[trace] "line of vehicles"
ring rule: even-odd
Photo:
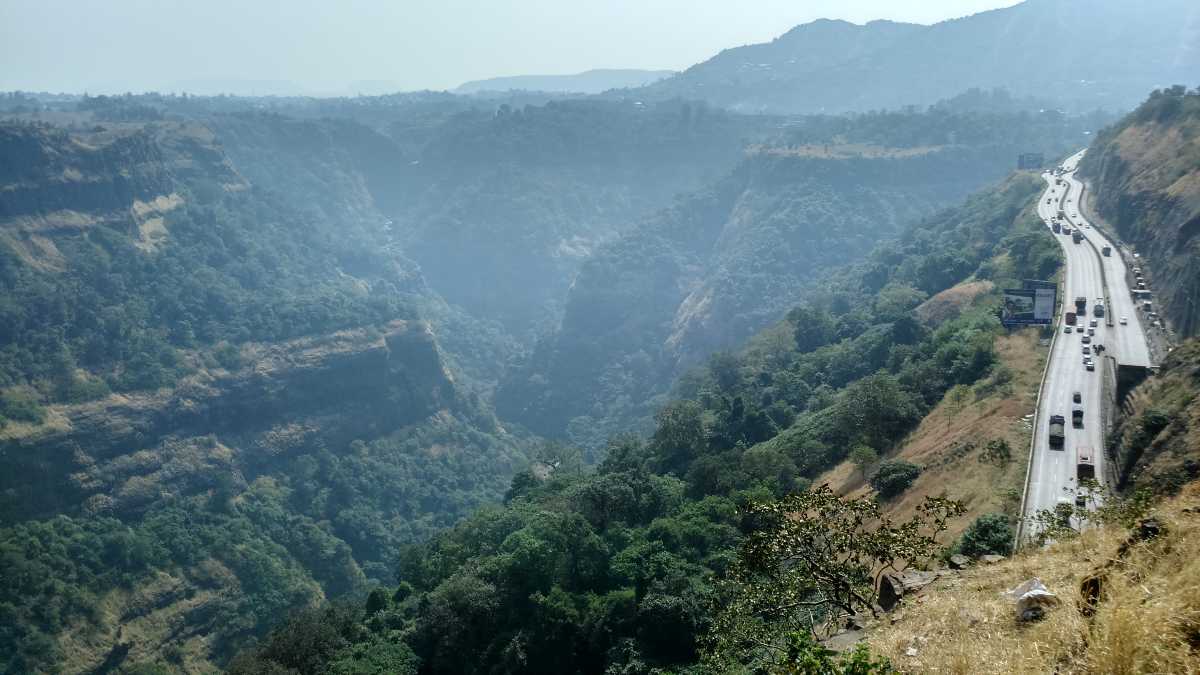
[[[1080,445],[1075,448],[1075,470],[1077,481],[1088,481],[1095,480],[1095,453],[1093,447],[1086,445]],[[1065,450],[1066,440],[1066,418],[1060,414],[1050,415],[1049,422],[1049,444],[1051,449]],[[1081,402],[1081,392],[1074,392],[1074,398],[1075,404],[1072,409],[1072,426],[1076,428],[1082,428],[1084,414]],[[1087,491],[1080,487],[1075,494],[1075,505],[1080,506],[1086,506]]]
[[[1105,350],[1102,344],[1093,344],[1093,339],[1099,326],[1098,318],[1089,319],[1086,327],[1080,323],[1080,319],[1087,316],[1087,299],[1083,296],[1075,297],[1075,312],[1065,312],[1063,332],[1068,335],[1076,332],[1076,325],[1081,336],[1081,349],[1083,357],[1083,365],[1087,371],[1095,371],[1095,363],[1093,354],[1098,355]],[[1105,314],[1103,298],[1097,298],[1093,306],[1093,316],[1102,318]]]
[[[1091,307],[1092,319],[1088,314],[1088,301],[1086,296],[1076,296],[1073,311],[1064,311],[1063,334],[1079,333],[1083,364],[1087,371],[1095,371],[1095,357],[1104,351],[1104,346],[1094,342],[1100,319],[1106,316],[1104,297],[1097,297]],[[1086,237],[1082,229],[1085,225],[1072,227],[1066,208],[1072,203],[1067,197],[1048,224],[1054,233],[1069,236],[1074,244],[1081,244]],[[1074,450],[1075,474],[1078,481],[1092,480],[1096,478],[1095,451],[1090,445],[1077,445]],[[1063,414],[1052,414],[1049,418],[1048,440],[1051,449],[1066,451],[1067,417]],[[1085,413],[1082,392],[1074,391],[1071,395],[1070,418],[1072,429],[1083,429]],[[1077,485],[1074,497],[1075,506],[1086,506],[1087,492]],[[1056,167],[1053,172],[1056,186],[1066,186],[1066,181],[1061,177],[1065,172],[1064,167]],[[1112,253],[1111,247],[1106,244],[1100,249],[1103,256],[1110,257]],[[1060,498],[1059,503],[1070,503],[1070,498]],[[1120,323],[1125,324],[1126,320],[1123,316]],[[1078,217],[1072,210],[1071,217]]]

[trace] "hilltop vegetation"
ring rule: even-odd
[[[655,431],[646,442],[630,436],[612,441],[595,471],[580,471],[578,456],[562,449],[543,470],[518,473],[501,507],[485,509],[433,540],[401,551],[397,586],[382,591],[344,628],[329,625],[335,610],[300,617],[274,634],[261,649],[238,659],[238,673],[296,664],[296,652],[314,660],[302,672],[315,672],[358,655],[364,665],[380,650],[411,651],[427,672],[558,672],[568,665],[584,672],[690,667],[700,658],[704,637],[713,625],[715,583],[739,564],[738,546],[756,522],[742,509],[802,489],[859,444],[887,454],[952,387],[996,377],[994,339],[1002,331],[996,318],[997,295],[983,294],[957,317],[928,325],[913,313],[924,297],[974,275],[1007,285],[1019,278],[1052,275],[1058,261],[1054,241],[1027,208],[1041,186],[1033,176],[1016,177],[906,231],[899,241],[878,248],[865,264],[844,268],[827,283],[828,290],[736,354],[720,354],[681,383],[676,398],[657,414]],[[752,658],[736,649],[719,658]]]

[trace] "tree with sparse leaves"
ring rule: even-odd
[[[716,600],[719,610],[705,642],[705,658],[716,668],[775,669],[789,660],[789,636],[799,633],[822,634],[841,617],[875,609],[879,576],[931,561],[943,548],[937,537],[946,530],[948,519],[963,513],[963,505],[948,499],[928,497],[911,519],[898,523],[885,515],[875,499],[838,497],[826,484],[814,490],[764,502],[753,502],[745,509],[744,520],[755,528],[743,541],[738,562],[718,590]]]

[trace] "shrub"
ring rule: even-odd
[[[918,465],[902,460],[889,460],[881,463],[878,469],[869,481],[871,485],[883,499],[893,498],[908,489],[920,474],[921,469]]]
[[[970,556],[978,556],[988,554],[1008,555],[1011,551],[1011,546],[1014,536],[1014,531],[1006,515],[999,513],[989,513],[979,517],[967,528],[960,539],[959,550],[962,554]]]
[[[5,420],[9,420],[39,424],[43,422],[45,417],[45,411],[32,393],[24,389],[10,389],[0,393],[0,427]]]

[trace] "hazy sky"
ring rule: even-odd
[[[506,75],[571,73],[593,68],[682,69],[728,47],[769,40],[797,24],[826,16],[861,23],[878,18],[927,23],[1014,4],[1013,0],[325,0],[0,0],[0,90],[103,91],[199,89],[198,81],[284,81],[314,93],[346,93],[355,82],[385,81],[398,90],[451,88],[467,80]]]

